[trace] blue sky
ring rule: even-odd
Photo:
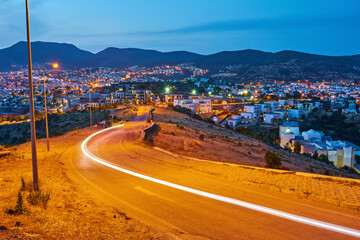
[[[360,54],[360,0],[301,0],[184,0],[180,1],[170,0],[61,0],[56,1],[36,0],[29,0],[30,5],[32,41],[51,41],[72,43],[81,48],[94,52],[100,51],[106,47],[134,47],[158,50],[162,51],[185,50],[206,54],[227,50],[256,49],[266,51],[294,50],[327,55],[341,55]],[[25,8],[23,0],[1,0],[0,9],[0,48],[7,47],[21,40],[26,40],[25,21]]]

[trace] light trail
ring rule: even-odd
[[[199,190],[194,189],[169,182],[151,177],[128,170],[115,165],[105,160],[95,156],[90,152],[88,150],[86,145],[90,139],[97,135],[101,133],[118,127],[122,127],[124,124],[112,127],[102,130],[91,135],[83,141],[81,147],[83,152],[87,157],[96,162],[103,165],[124,173],[140,178],[160,184],[180,190],[201,196],[246,208],[260,212],[272,215],[293,221],[309,225],[328,230],[333,231],[352,236],[360,238],[360,231],[353,229],[341,226],[296,215],[273,209],[266,207],[223,196],[214,194]]]

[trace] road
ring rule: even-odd
[[[100,201],[120,209],[127,214],[148,224],[166,231],[175,237],[182,239],[355,239],[355,237],[302,223],[221,201],[198,195],[154,182],[119,171],[94,161],[83,153],[80,142],[68,151],[69,163],[69,175],[72,180],[78,183]],[[147,125],[144,121],[149,108],[140,108],[134,122],[127,123],[123,126],[104,131],[92,137],[86,144],[86,150],[97,158],[104,160],[107,164],[157,179],[202,191],[266,207],[284,212],[333,224],[360,231],[360,218],[359,213],[338,207],[297,198],[291,195],[269,191],[259,188],[247,186],[234,185],[208,173],[200,172],[169,161],[172,157],[167,154],[156,151],[138,144],[137,140],[141,130]]]

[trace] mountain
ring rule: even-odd
[[[287,50],[274,53],[254,50],[243,50],[241,51],[225,51],[205,56],[195,60],[194,63],[196,66],[205,68],[209,70],[209,76],[216,78],[224,78],[226,75],[231,76],[231,80],[236,82],[240,81],[267,82],[277,80],[291,81],[307,79],[316,81],[327,80],[347,80],[360,81],[360,55],[346,56],[328,56],[304,53],[300,52]]]
[[[94,54],[90,52],[82,50],[71,44],[62,43],[40,42],[34,42],[31,44],[32,56],[33,64],[38,64],[51,63],[58,62],[60,66],[65,67],[72,67],[76,63],[83,60],[87,59],[93,56]],[[0,50],[0,71],[7,71],[12,69],[10,65],[18,65],[23,66],[27,65],[27,42],[21,41],[7,48]]]
[[[202,55],[190,52],[184,51],[162,52],[154,50],[148,50],[133,48],[118,48],[110,47],[95,54],[82,50],[71,44],[43,42],[32,42],[32,48],[33,64],[40,64],[58,62],[62,67],[67,69],[85,67],[102,67],[125,68],[136,65],[141,66],[151,66],[168,64],[191,63],[196,66],[204,68],[209,70],[206,76],[223,78],[230,76],[232,81],[250,81],[295,80],[301,79],[318,80],[360,80],[360,55],[344,56],[331,56],[319,55],[287,50],[274,53],[248,49],[237,51],[225,51],[208,55]],[[27,64],[27,46],[26,42],[19,42],[12,46],[0,50],[0,71],[16,70],[11,65],[24,66]]]
[[[195,65],[209,68],[226,66],[233,65],[241,65],[256,66],[265,65],[295,60],[306,62],[323,63],[351,66],[352,67],[360,63],[360,55],[346,56],[332,56],[318,55],[294,51],[287,50],[274,53],[247,49],[249,50],[233,51],[225,51],[205,56],[198,59],[194,61]]]
[[[203,56],[202,55],[185,51],[164,52],[165,53],[154,50],[146,50],[134,48],[126,48],[122,49],[111,47],[96,54],[90,58],[80,62],[75,66],[80,67],[104,67],[125,68],[136,65],[142,66],[155,65],[172,64],[176,64],[186,62],[191,62],[196,59]]]

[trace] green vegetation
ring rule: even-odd
[[[276,128],[271,129],[267,128],[263,128],[256,126],[252,126],[246,127],[242,126],[234,129],[235,132],[240,133],[259,140],[267,144],[272,145],[270,144],[275,144],[278,137],[278,129]]]
[[[64,134],[70,131],[83,128],[88,127],[90,123],[89,116],[89,112],[85,111],[80,112],[70,112],[62,114],[52,114],[48,116],[49,126],[49,133],[50,137],[55,136],[59,136]],[[30,139],[30,130],[29,123],[24,123],[5,125],[0,125],[0,145],[12,145],[21,144],[25,142]],[[92,111],[92,121],[94,125],[99,121],[105,120],[109,120],[111,115],[109,111],[103,110],[105,111]],[[37,138],[42,138],[46,137],[45,120],[37,120],[36,123]]]
[[[19,190],[24,191],[26,186],[25,181],[23,177],[21,177],[21,189]]]
[[[279,169],[281,167],[282,161],[280,157],[274,153],[269,151],[267,151],[265,155],[266,165],[266,167],[270,168]]]
[[[27,212],[27,210],[25,206],[24,207],[24,203],[22,195],[21,190],[19,190],[17,198],[17,202],[15,206],[14,211],[17,214],[22,214]]]
[[[27,201],[32,205],[39,205],[46,210],[47,204],[50,198],[50,194],[46,192],[42,191],[37,191],[35,192],[31,191],[29,195],[27,197]]]
[[[199,135],[199,140],[203,141],[205,136],[202,134]]]
[[[308,118],[301,122],[300,123],[300,131],[305,131],[311,129],[319,131],[323,131],[327,135],[331,136],[335,140],[341,139],[342,140],[346,140],[360,146],[360,117],[351,116],[347,116],[338,111],[336,112],[316,111],[309,114]]]

